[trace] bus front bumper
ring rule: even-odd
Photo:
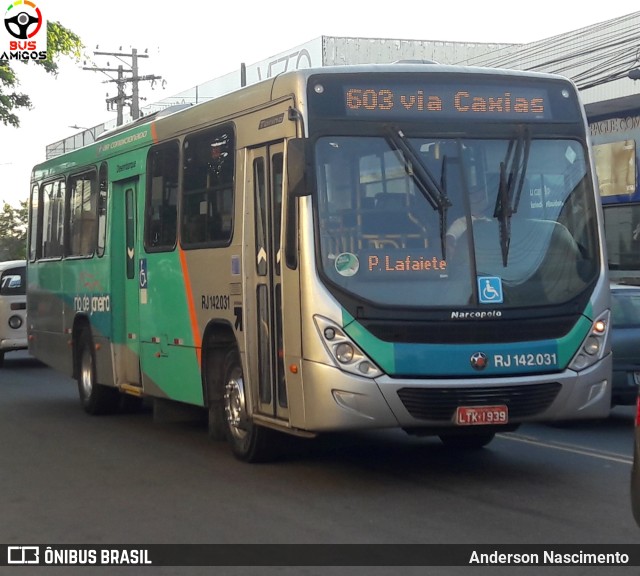
[[[6,339],[0,340],[0,352],[12,351],[19,350],[28,349],[28,342],[26,337],[24,338]]]
[[[609,415],[611,404],[611,355],[599,363],[579,373],[569,370],[554,374],[460,379],[401,379],[384,376],[372,380],[345,373],[335,367],[303,360],[304,404],[304,419],[293,425],[314,432],[373,428],[438,429],[457,426],[455,419],[457,407],[497,405],[507,406],[509,424],[549,421],[605,418]]]

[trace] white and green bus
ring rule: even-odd
[[[154,115],[102,136],[96,143],[42,163],[32,170],[28,267],[28,333],[31,354],[77,380],[82,406],[91,414],[114,412],[123,397],[151,398],[157,407],[196,407],[207,417],[210,436],[228,439],[235,456],[251,462],[270,458],[284,433],[306,436],[342,430],[400,428],[413,435],[435,435],[452,447],[477,448],[526,422],[606,417],[610,408],[609,290],[599,204],[584,112],[574,84],[559,76],[432,64],[400,64],[312,69],[288,72],[179,112]]]

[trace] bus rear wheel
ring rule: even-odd
[[[477,450],[482,448],[489,444],[495,437],[495,433],[491,432],[474,432],[476,433],[454,434],[440,434],[440,439],[445,446],[457,449],[466,450]]]
[[[119,393],[117,389],[98,384],[96,378],[95,356],[92,338],[89,331],[85,330],[81,333],[78,345],[78,359],[77,380],[80,399],[83,409],[88,413],[93,415],[106,414],[115,412],[117,408],[119,400]]]
[[[273,432],[266,428],[256,425],[251,419],[248,414],[246,394],[242,367],[238,351],[234,349],[229,352],[225,359],[223,403],[225,415],[225,434],[233,453],[238,459],[248,462],[264,462],[273,459]]]

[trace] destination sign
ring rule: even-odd
[[[373,273],[380,272],[380,273],[413,272],[446,272],[447,265],[446,261],[433,256],[426,256],[419,254],[413,254],[409,253],[391,256],[390,254],[373,253],[367,255],[367,263],[366,270]]]
[[[447,264],[445,260],[431,254],[426,254],[418,250],[382,250],[376,251],[363,251],[359,253],[344,252],[336,256],[334,260],[334,267],[338,274],[345,277],[360,275],[368,276],[374,275],[381,279],[384,276],[396,278],[400,276],[407,278],[422,278],[426,275],[436,275],[442,277],[446,276],[447,270]]]
[[[344,107],[347,116],[374,117],[379,119],[385,116],[394,117],[419,116],[431,119],[462,119],[541,120],[551,119],[549,97],[547,89],[527,86],[485,85],[436,85],[426,86],[404,84],[399,86],[371,84],[369,85],[345,85],[344,90]]]
[[[421,66],[422,71],[397,73],[377,71],[353,73],[315,74],[308,81],[308,111],[311,130],[321,129],[326,121],[348,119],[358,121],[383,122],[425,122],[459,123],[466,128],[468,124],[493,123],[538,123],[547,122],[560,123],[582,132],[583,115],[576,88],[566,79],[512,73],[428,72]]]

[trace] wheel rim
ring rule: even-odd
[[[80,371],[80,384],[82,392],[84,398],[89,398],[93,390],[93,373],[91,355],[89,349],[85,347],[82,352]]]
[[[229,430],[234,439],[239,440],[243,440],[247,434],[247,420],[243,377],[240,369],[236,367],[231,372],[225,385],[224,402],[225,415]]]

